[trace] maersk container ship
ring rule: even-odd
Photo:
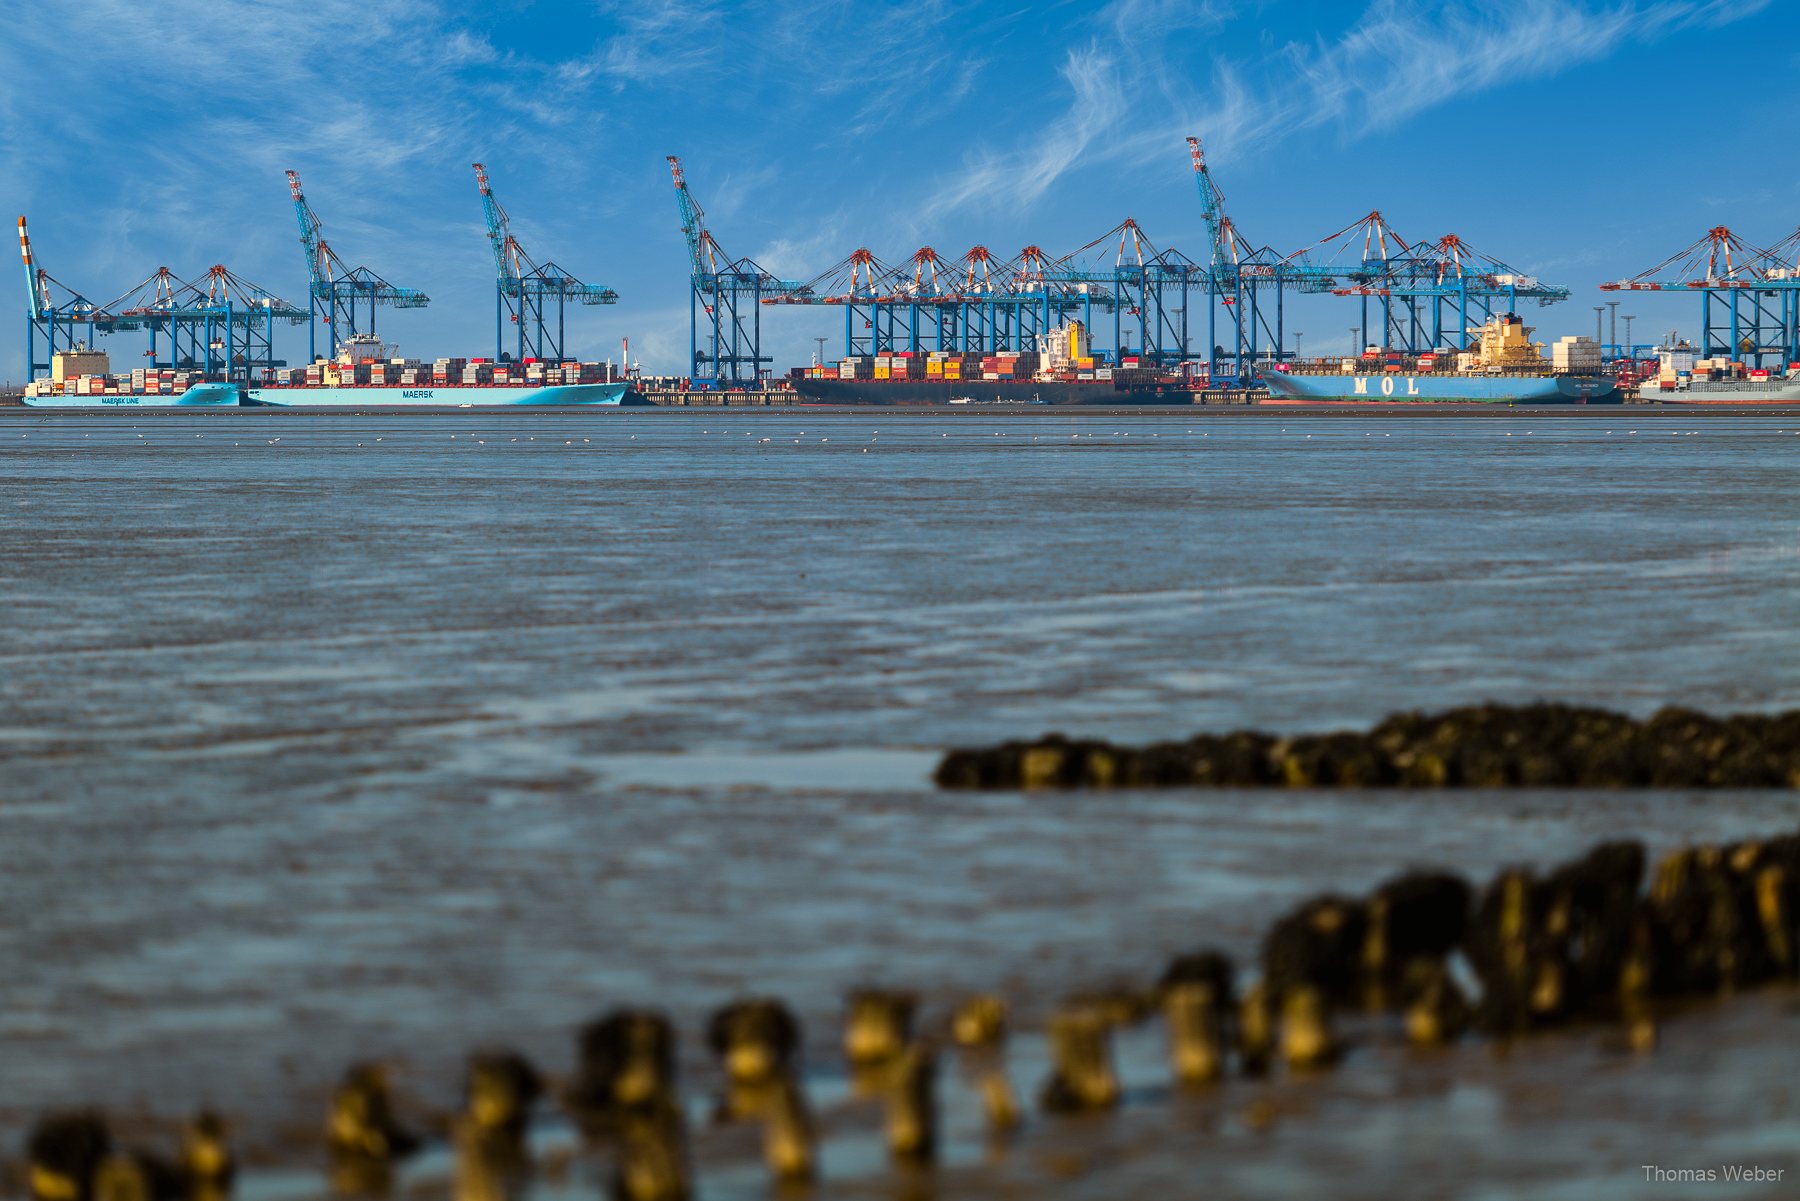
[[[304,384],[274,387],[202,384],[189,391],[220,388],[237,390],[242,405],[256,407],[376,407],[617,406],[624,403],[629,384],[622,382],[564,385],[513,384],[498,386],[460,385],[451,387],[387,386],[366,385],[337,387]]]
[[[1284,366],[1262,373],[1270,394],[1267,404],[1385,405],[1419,403],[1587,404],[1621,401],[1616,379],[1602,373],[1598,344],[1589,339],[1567,336],[1556,345],[1552,361],[1544,360],[1540,344],[1529,342],[1531,331],[1516,315],[1508,314],[1489,321],[1479,332],[1480,341],[1473,350],[1405,356],[1372,348],[1359,357],[1335,362]]]
[[[397,407],[617,406],[626,402],[629,383],[612,380],[610,367],[595,363],[537,361],[508,362],[444,357],[431,362],[398,357],[396,347],[383,345],[374,335],[359,334],[344,342],[335,361],[320,361],[303,368],[276,370],[268,382],[241,388],[241,403],[250,406],[307,407]]]
[[[620,406],[636,400],[627,381],[610,379],[611,369],[595,363],[510,363],[444,358],[431,363],[393,357],[393,349],[364,334],[348,340],[336,360],[322,360],[303,368],[273,370],[262,383],[240,384],[205,379],[197,372],[158,369],[111,375],[105,354],[82,347],[54,355],[52,379],[34,382],[25,392],[24,404],[35,407],[126,408],[165,407],[407,407]]]

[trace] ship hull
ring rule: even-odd
[[[200,391],[192,387],[181,394],[169,395],[160,394],[100,395],[87,396],[65,395],[25,396],[22,401],[25,406],[37,408],[78,409],[230,407],[237,407],[239,403],[235,390]]]
[[[1708,382],[1691,384],[1687,388],[1664,390],[1656,387],[1654,380],[1644,386],[1640,399],[1673,405],[1764,406],[1800,406],[1800,379],[1785,379],[1777,381]]]
[[[961,404],[1020,404],[1114,406],[1167,405],[1192,405],[1196,399],[1191,389],[1142,386],[1121,387],[1108,382],[1025,381],[843,380],[800,378],[794,384],[798,403],[855,406],[931,406]]]
[[[346,408],[391,407],[502,407],[619,406],[625,404],[629,384],[617,382],[604,384],[529,386],[464,386],[428,387],[382,386],[323,387],[299,386],[243,389],[243,405],[260,407],[342,407]]]
[[[1614,380],[1601,376],[1485,376],[1372,374],[1368,375],[1324,374],[1315,375],[1274,371],[1262,376],[1271,396],[1261,403],[1280,405],[1338,404],[1345,405],[1454,404],[1562,404],[1617,403],[1621,398]]]

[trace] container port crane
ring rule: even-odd
[[[1053,312],[1047,308],[1044,329],[1079,310],[1083,323],[1092,329],[1094,308],[1112,314],[1113,344],[1122,354],[1133,340],[1140,357],[1164,366],[1190,358],[1188,315],[1192,290],[1211,295],[1206,273],[1178,250],[1158,250],[1136,220],[1128,218],[1076,250],[1046,265],[1039,275],[1062,289],[1063,303]]]
[[[845,318],[845,355],[873,354],[873,346],[886,339],[891,341],[893,331],[885,326],[878,331],[876,323],[892,310],[881,301],[892,289],[892,282],[900,274],[866,248],[858,248],[811,280],[779,295],[761,299],[763,304],[805,304],[843,306]]]
[[[508,214],[494,196],[484,164],[476,162],[473,166],[484,209],[488,236],[496,264],[496,359],[507,358],[506,328],[509,321],[515,328],[514,359],[538,358],[561,361],[565,356],[566,307],[570,300],[585,306],[616,304],[619,294],[604,285],[582,283],[554,262],[534,263],[511,232]],[[554,305],[554,327],[549,321],[548,310]]]
[[[749,258],[733,259],[726,254],[706,226],[704,212],[690,192],[678,156],[665,156],[671,172],[691,265],[690,319],[690,363],[695,384],[708,379],[714,384],[754,382],[772,359],[761,352],[761,305],[766,300],[796,295],[804,285],[778,279]],[[700,317],[703,311],[711,331],[704,345],[700,337]]]
[[[952,264],[927,245],[892,266],[861,247],[805,284],[762,289],[761,304],[839,305],[845,309],[845,354],[853,356],[936,349],[979,353],[1034,349],[1041,336],[1063,321],[1078,317],[1093,331],[1096,314],[1110,314],[1115,351],[1161,366],[1203,367],[1210,383],[1229,384],[1252,376],[1263,358],[1285,357],[1285,309],[1288,290],[1359,298],[1362,342],[1412,354],[1466,344],[1471,331],[1530,300],[1545,306],[1568,298],[1569,289],[1544,283],[1475,250],[1455,233],[1417,244],[1400,236],[1377,210],[1292,255],[1250,242],[1230,216],[1197,137],[1185,139],[1207,230],[1208,250],[1199,262],[1173,248],[1159,249],[1135,221],[1128,219],[1070,253],[1053,257],[1035,244],[1003,263],[980,245]],[[700,305],[710,243],[674,162]],[[1795,258],[1792,299],[1782,311],[1790,329],[1800,310],[1800,233],[1784,253]],[[1193,306],[1202,297],[1207,307],[1204,348]]]
[[[981,353],[1036,349],[1044,336],[1063,322],[1076,317],[1093,331],[1096,313],[1111,315],[1114,348],[1165,368],[1195,359],[1193,303],[1200,296],[1208,302],[1207,342],[1212,346],[1221,306],[1234,327],[1231,371],[1222,370],[1218,354],[1208,354],[1214,376],[1239,375],[1256,356],[1262,330],[1279,346],[1280,297],[1278,257],[1269,248],[1250,248],[1224,213],[1222,198],[1208,173],[1196,139],[1188,139],[1213,247],[1205,265],[1172,248],[1159,250],[1138,223],[1128,218],[1070,253],[1053,256],[1034,243],[1002,262],[986,246],[976,245],[954,262],[925,245],[894,266],[884,263],[865,247],[857,249],[805,284],[759,298],[763,304],[837,305],[845,308],[845,355],[854,356],[934,349]],[[1275,327],[1262,317],[1259,299],[1272,286],[1275,294]]]
[[[852,356],[934,348],[986,352],[1020,347],[1029,339],[1026,331],[1037,326],[1036,312],[1051,301],[1047,288],[1030,288],[1013,262],[998,264],[986,246],[975,246],[957,260],[949,260],[927,245],[912,252],[903,263],[889,266],[866,248],[859,248],[792,292],[763,300],[764,304],[841,305],[845,310],[844,354]],[[1042,255],[1035,247],[1029,247],[1021,256]]]
[[[1523,299],[1545,306],[1568,299],[1568,288],[1545,284],[1492,257],[1481,254],[1455,234],[1447,234],[1433,242],[1412,243],[1397,233],[1378,209],[1285,259],[1285,274],[1301,291],[1359,298],[1361,343],[1412,355],[1466,344],[1469,334],[1499,313],[1517,311]],[[1372,306],[1377,321],[1371,326]]]
[[[1284,289],[1293,282],[1294,271],[1268,247],[1255,247],[1245,240],[1225,210],[1224,194],[1210,174],[1200,139],[1190,135],[1186,140],[1210,243],[1204,271],[1208,287],[1207,355],[1210,379],[1221,382],[1241,380],[1265,346],[1280,355],[1284,342]],[[1223,309],[1232,335],[1229,349],[1219,342],[1218,314]],[[1272,291],[1275,310],[1272,324],[1262,309]]]
[[[1260,298],[1276,281],[1278,261],[1271,250],[1250,248],[1226,216],[1195,141],[1190,141],[1213,248],[1207,264],[1197,263],[1175,249],[1158,249],[1139,224],[1128,218],[1071,252],[1055,257],[1034,243],[1002,263],[984,246],[975,246],[953,264],[930,247],[919,248],[901,265],[889,266],[863,247],[800,287],[762,301],[766,304],[840,305],[845,308],[845,353],[851,356],[938,348],[978,353],[1034,349],[1043,336],[1064,320],[1077,317],[1093,330],[1096,313],[1112,315],[1113,343],[1122,352],[1133,342],[1140,357],[1165,366],[1195,358],[1193,302],[1203,296],[1209,305],[1208,346],[1213,344],[1220,307],[1234,327],[1231,371],[1214,362],[1215,375],[1240,374],[1256,356],[1262,328],[1278,345],[1279,315],[1274,330],[1261,315]]]
[[[1761,368],[1767,359],[1782,365],[1800,362],[1800,229],[1772,247],[1761,249],[1744,241],[1723,224],[1707,231],[1701,238],[1635,277],[1599,285],[1602,291],[1641,291],[1698,294],[1701,306],[1701,358],[1720,357]]]
[[[1099,285],[1071,280],[1067,257],[1054,259],[1034,242],[1024,247],[1014,259],[996,264],[986,246],[974,246],[962,259],[964,280],[954,314],[957,339],[942,348],[987,354],[1033,349],[1061,319],[1078,311],[1090,321],[1095,304],[1105,307],[1112,299]]]
[[[985,353],[1033,349],[1057,324],[1076,316],[1092,329],[1095,311],[1112,314],[1115,346],[1129,336],[1153,361],[1166,362],[1187,357],[1187,292],[1206,289],[1205,272],[1176,252],[1158,251],[1137,222],[1129,218],[1070,253],[1054,257],[1033,243],[1003,263],[983,244],[952,261],[928,245],[913,252],[902,264],[890,266],[862,247],[794,290],[762,301],[766,304],[838,305],[845,307],[845,354],[850,356],[933,349]]]
[[[99,305],[58,281],[36,262],[29,237],[26,216],[19,216],[18,223],[21,252],[28,290],[26,357],[26,382],[50,374],[52,361],[56,354],[74,349],[78,342],[93,348],[99,335],[110,332],[113,326],[112,315]]]
[[[425,307],[430,299],[423,291],[397,287],[364,266],[347,267],[322,236],[322,223],[305,199],[299,175],[290,169],[286,174],[301,233],[301,240],[308,262],[312,319],[309,323],[309,359],[317,360],[316,333],[320,321],[327,327],[328,357],[336,357],[339,344],[354,336],[375,334],[375,307],[385,304],[400,309]],[[367,312],[366,327],[360,319],[364,308]]]
[[[273,326],[278,319],[296,325],[306,323],[310,314],[236,275],[223,265],[215,265],[193,282],[180,281],[165,265],[106,305],[115,331],[148,330],[147,367],[196,370],[209,377],[249,382],[278,364],[273,352]]]

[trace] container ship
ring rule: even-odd
[[[78,343],[71,349],[51,355],[51,376],[30,381],[23,390],[21,404],[31,407],[80,408],[127,408],[187,406],[221,407],[238,403],[235,396],[194,392],[194,385],[204,382],[206,376],[197,371],[152,368],[117,374],[110,373],[108,355]]]
[[[866,406],[923,406],[967,404],[1124,405],[1193,405],[1197,396],[1190,380],[1161,372],[1135,356],[1122,356],[1116,364],[1091,351],[1084,323],[1075,320],[1042,337],[1039,351],[1013,351],[983,355],[956,351],[900,352],[850,357],[833,364],[796,369],[791,376],[798,403]]]
[[[1639,399],[1668,404],[1746,406],[1768,405],[1800,407],[1800,363],[1789,364],[1786,370],[1754,367],[1733,360],[1697,358],[1690,348],[1659,351],[1656,376],[1643,380]]]
[[[79,347],[53,356],[51,377],[28,385],[22,402],[33,407],[407,407],[613,406],[645,402],[633,395],[628,380],[614,379],[611,364],[543,361],[498,362],[485,359],[440,358],[431,363],[401,357],[372,337],[360,335],[346,342],[338,357],[302,367],[270,369],[259,383],[222,382],[195,371],[140,369],[127,374],[110,374],[106,354]]]
[[[1599,344],[1591,339],[1568,335],[1555,344],[1550,361],[1543,357],[1542,344],[1529,341],[1533,330],[1512,313],[1491,319],[1477,331],[1480,339],[1472,349],[1407,356],[1370,347],[1358,358],[1276,366],[1262,374],[1271,395],[1263,403],[1275,405],[1386,405],[1416,403],[1582,404],[1621,401],[1616,379],[1603,374]]]

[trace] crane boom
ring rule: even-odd
[[[1197,137],[1189,136],[1187,140],[1212,250],[1213,265],[1217,265],[1224,252],[1222,244],[1222,228],[1223,210],[1222,195],[1213,181],[1206,165],[1201,144]]]
[[[41,320],[48,305],[44,295],[44,284],[35,268],[28,234],[26,217],[21,215],[18,220],[18,224],[22,259],[27,281],[29,301],[29,315],[34,320]]]
[[[678,156],[670,155],[666,159],[670,166],[682,222],[683,232],[687,242],[694,273],[698,275],[705,272],[702,247],[709,241],[704,222],[704,213],[689,191]]]
[[[508,215],[493,195],[484,164],[477,163],[473,165],[482,199],[488,234],[495,260],[499,284],[504,288],[516,291],[520,275],[512,261],[511,251],[515,245],[511,236]]]
[[[300,178],[295,171],[287,170],[287,176],[300,230],[301,240],[307,256],[310,279],[314,289],[329,286],[329,262],[331,252],[321,235],[322,229],[321,223],[304,198]]]

